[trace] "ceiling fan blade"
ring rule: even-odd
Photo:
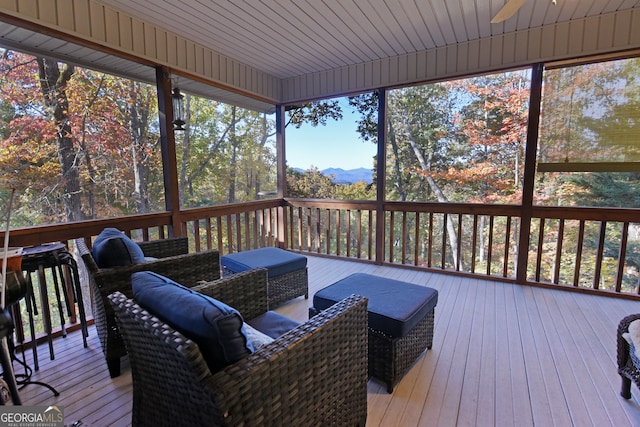
[[[526,0],[508,0],[506,4],[501,8],[491,21],[492,24],[498,23],[502,22],[511,17],[519,10]]]

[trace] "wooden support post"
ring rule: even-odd
[[[517,260],[517,267],[516,282],[523,285],[527,279],[528,251],[530,235],[531,215],[533,200],[537,147],[542,90],[543,74],[544,65],[540,63],[533,66],[532,69],[529,109],[526,146],[521,209],[521,219],[519,241],[519,248]]]
[[[172,212],[171,222],[169,229],[169,236],[183,236],[183,231],[181,226],[179,189],[178,182],[177,163],[175,139],[173,127],[173,108],[171,96],[171,82],[169,69],[160,66],[156,68],[156,75],[158,102],[160,138],[165,194],[165,204],[167,211]]]
[[[284,249],[287,249],[286,228],[286,212],[284,199],[286,196],[286,181],[285,124],[285,110],[284,105],[276,105],[276,148],[277,170],[277,192],[278,198],[282,201],[281,205],[277,209],[277,246]]]
[[[375,263],[379,265],[383,263],[384,259],[384,248],[385,212],[384,212],[386,172],[386,136],[387,132],[386,123],[386,89],[380,88],[378,91],[378,123],[377,146],[376,173],[376,184],[377,188],[376,197],[376,237],[375,235],[376,246]]]

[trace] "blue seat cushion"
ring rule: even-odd
[[[319,291],[314,295],[313,302],[314,309],[323,310],[353,294],[360,295],[368,298],[368,327],[394,337],[402,337],[406,335],[436,306],[438,298],[438,292],[434,289],[405,282],[362,273],[355,273]]]
[[[197,343],[211,371],[216,372],[233,363],[251,354],[254,350],[243,327],[243,319],[238,311],[215,299],[195,291],[161,275],[147,271],[132,274],[132,286],[134,298],[139,305]]]
[[[96,238],[93,244],[92,251],[92,255],[99,268],[108,268],[138,264],[146,261],[144,254],[141,248],[125,234],[116,228],[105,228]]]
[[[253,319],[246,321],[249,325],[272,338],[276,339],[285,333],[299,325],[299,323],[281,314],[274,311],[268,311]]]
[[[222,256],[220,261],[223,266],[235,273],[237,273],[255,268],[266,268],[268,271],[268,278],[275,277],[301,269],[306,268],[307,260],[305,256],[286,251],[279,248],[268,247],[229,254]]]

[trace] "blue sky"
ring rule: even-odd
[[[306,169],[313,165],[321,170],[332,167],[346,169],[364,168],[373,169],[373,157],[376,153],[376,147],[373,143],[362,141],[357,133],[355,120],[357,116],[352,108],[342,102],[343,118],[339,123],[331,119],[326,126],[320,125],[316,127],[307,124],[299,129],[287,125],[286,132],[286,157],[288,166]]]

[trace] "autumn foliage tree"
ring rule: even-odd
[[[460,191],[471,195],[464,201],[480,203],[519,203],[521,199],[522,179],[524,167],[524,155],[528,117],[529,83],[528,72],[514,72],[487,76],[451,83],[451,89],[457,92],[463,91],[465,97],[471,101],[454,118],[461,140],[467,148],[463,158],[465,162],[457,162],[456,168],[451,168],[441,175],[446,181],[454,182]]]
[[[144,84],[99,73],[52,60],[4,50],[0,67],[0,95],[3,105],[11,105],[3,113],[3,138],[1,142],[0,169],[6,181],[5,186],[16,188],[19,196],[16,205],[16,221],[25,224],[53,223],[134,213],[144,213],[158,207],[157,201],[150,201],[150,193],[161,193],[151,177],[159,168],[159,154],[154,149],[157,145],[157,120],[157,103],[154,88]]]
[[[450,82],[421,85],[387,91],[386,200],[429,202],[518,203],[521,197],[523,161],[528,109],[529,85],[528,72],[514,72],[479,77]],[[350,102],[361,114],[358,129],[361,139],[377,141],[377,93],[350,97]],[[448,214],[446,218],[440,218],[443,230],[447,235],[451,266],[464,261],[457,259],[458,236],[455,230],[457,218]],[[399,231],[393,235],[401,236]]]

